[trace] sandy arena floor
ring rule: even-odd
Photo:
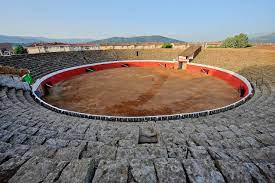
[[[153,68],[131,67],[129,68],[119,68],[100,71],[84,74],[59,83],[50,90],[50,94],[44,98],[47,102],[61,108],[81,112],[95,114],[131,116],[152,115],[160,115],[176,113],[190,112],[220,107],[239,100],[238,92],[232,87],[222,80],[202,74],[196,73],[190,73],[183,71],[163,69],[164,68]]]

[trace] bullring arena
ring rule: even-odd
[[[51,53],[5,57],[0,57],[0,65],[29,69],[35,81],[31,87],[13,77],[6,74],[1,74],[0,107],[0,182],[273,182],[275,178],[275,121],[275,48],[252,47],[243,49],[216,48],[203,50],[192,62],[185,65],[183,69],[179,71],[176,59],[182,50],[170,49],[134,50],[100,50],[80,52]]]
[[[129,66],[120,68],[103,70],[78,76],[59,82],[53,88],[49,88],[49,94],[44,97],[45,101],[61,108],[70,109],[74,111],[84,112],[92,114],[129,116],[164,115],[175,113],[202,111],[211,108],[218,108],[235,102],[240,98],[238,91],[223,81],[205,74],[180,71],[172,69],[145,67],[133,67]],[[146,64],[151,61],[145,61]],[[134,62],[126,62],[131,64]]]

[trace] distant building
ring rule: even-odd
[[[98,48],[100,47],[95,44],[75,44],[57,43],[33,43],[33,44],[26,47],[28,53],[31,54],[43,53],[54,52],[60,52],[77,51],[96,50],[100,49]]]
[[[102,44],[100,44],[99,49],[101,50],[105,50],[114,49],[114,46],[110,44],[105,43],[107,44],[104,43]]]
[[[204,49],[211,47],[220,47],[222,43],[221,41],[213,41],[209,42],[189,42],[188,44],[191,46],[201,46],[203,50]]]
[[[173,47],[171,48],[178,49],[185,49],[190,46],[189,45],[189,44],[185,42],[181,42],[177,43],[171,43]]]
[[[0,55],[3,56],[10,56],[14,54],[13,50],[12,45],[11,43],[0,43]]]
[[[160,48],[162,47],[162,43],[156,42],[146,42],[142,43],[114,43],[104,44],[100,44],[100,48],[101,50],[116,49],[151,49]]]
[[[60,52],[77,51],[98,50],[122,49],[153,49],[162,48],[163,43],[159,42],[145,42],[141,43],[108,43],[110,44],[104,43],[98,45],[94,43],[75,44],[57,43],[34,43],[26,47],[28,53],[31,54],[43,53],[54,52]],[[189,47],[188,43],[172,43],[174,49],[185,49]]]

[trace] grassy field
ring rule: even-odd
[[[203,50],[193,61],[194,63],[198,63],[215,66],[227,69],[241,74],[249,79],[249,80],[254,81],[262,80],[263,78],[268,81],[272,88],[275,88],[275,47],[254,47],[237,49],[235,48],[214,48]]]

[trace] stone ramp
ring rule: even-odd
[[[178,55],[181,56],[187,57],[192,55],[196,52],[201,49],[201,46],[191,46],[189,47]]]

